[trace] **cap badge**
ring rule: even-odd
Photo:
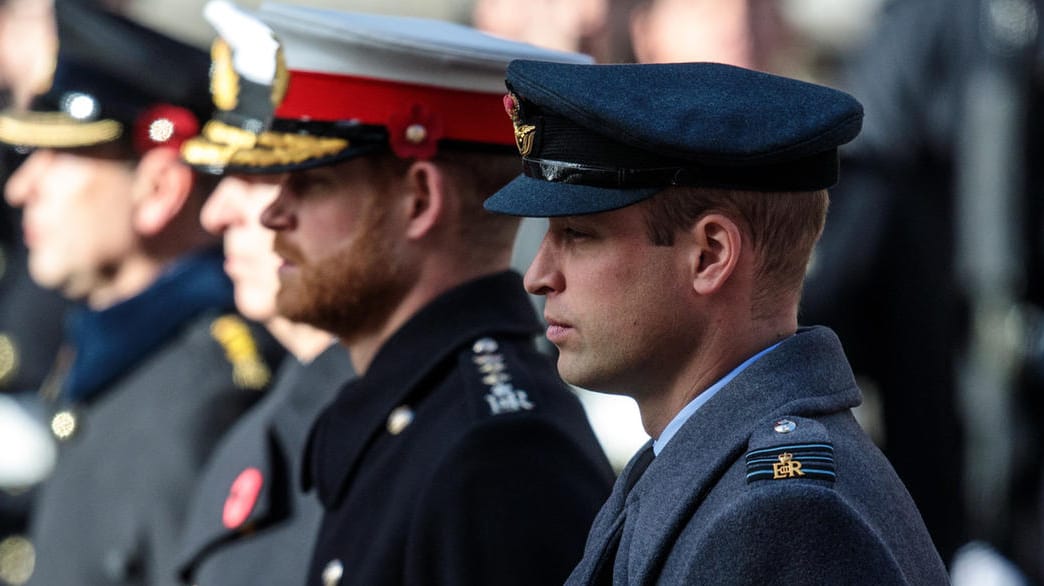
[[[271,100],[274,107],[281,105],[287,93],[289,85],[290,75],[286,62],[282,47],[276,49],[275,57],[276,65],[274,76],[272,81]]]
[[[528,156],[532,150],[534,142],[536,126],[532,125],[523,124],[520,115],[520,104],[518,98],[513,94],[507,94],[503,98],[505,109],[511,120],[514,128],[514,134],[517,148],[522,156]]]
[[[396,156],[406,159],[412,158],[424,160],[432,158],[436,154],[438,146],[437,141],[441,138],[443,131],[442,120],[422,104],[415,104],[406,112],[399,112],[391,116],[388,122],[389,142],[392,150]]]
[[[238,104],[239,82],[239,76],[234,67],[231,47],[223,38],[217,38],[212,45],[211,52],[212,63],[211,72],[211,90],[213,102],[217,108],[226,111],[234,110]]]
[[[263,476],[260,470],[254,467],[245,468],[236,478],[231,486],[223,508],[222,517],[223,525],[229,529],[235,529],[241,526],[248,518],[256,503],[264,482]]]
[[[135,123],[134,134],[134,142],[136,150],[141,154],[156,146],[168,146],[179,149],[182,143],[196,135],[199,130],[199,123],[193,113],[184,108],[168,104],[160,104],[147,110],[139,116]]]

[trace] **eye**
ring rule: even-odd
[[[319,173],[306,171],[307,172],[295,172],[288,175],[285,186],[287,190],[296,195],[303,196],[313,191],[326,189],[331,184],[327,176]]]
[[[589,227],[572,219],[559,219],[553,218],[550,225],[550,233],[561,242],[566,243],[571,243],[580,242],[592,239],[596,237],[597,232]]]
[[[588,238],[592,235],[573,227],[567,227],[562,230],[563,236],[567,239],[572,240],[576,240]]]

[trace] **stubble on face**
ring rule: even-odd
[[[350,343],[359,337],[379,331],[409,290],[410,284],[409,272],[401,258],[397,256],[386,212],[378,202],[372,202],[360,220],[359,229],[355,236],[318,259],[307,259],[301,250],[287,240],[282,232],[277,232],[274,247],[278,254],[299,267],[297,274],[289,277],[281,275],[281,286],[276,299],[278,312],[290,320],[309,324],[337,335],[343,343]]]

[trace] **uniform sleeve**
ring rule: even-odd
[[[831,489],[811,484],[793,482],[789,486],[755,488],[715,520],[712,526],[698,538],[699,544],[681,542],[677,547],[691,547],[696,551],[685,578],[677,583],[712,583],[724,586],[769,583],[816,585],[902,585],[912,583],[903,574],[887,546],[861,517]]]
[[[523,416],[494,417],[465,437],[439,467],[416,511],[407,548],[406,584],[417,585],[522,585],[563,583],[581,556],[590,525],[610,490],[604,473],[564,433],[552,425]]]

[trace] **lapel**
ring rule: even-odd
[[[286,375],[286,382],[291,390],[272,414],[272,427],[274,440],[290,461],[292,473],[291,479],[295,484],[300,475],[301,463],[308,433],[319,414],[337,395],[343,386],[356,377],[347,350],[338,343],[333,343],[307,365],[298,364]]]
[[[651,584],[655,581],[676,539],[697,508],[727,469],[745,453],[749,439],[757,425],[770,418],[786,415],[817,415],[836,412],[859,405],[860,395],[838,339],[829,329],[816,327],[801,330],[739,375],[694,414],[648,468],[624,502],[627,522],[616,569],[626,568],[628,584]]]
[[[592,525],[581,561],[571,574],[566,585],[587,585],[593,583],[603,558],[611,553],[607,551],[613,536],[624,519],[623,514],[628,493],[627,480],[635,467],[641,453],[653,445],[650,439],[631,459],[618,476],[610,495],[600,510]]]
[[[285,376],[297,362],[288,356],[281,366],[276,381],[263,399],[244,415],[222,439],[209,461],[199,481],[183,531],[181,555],[181,571],[186,572],[216,544],[235,539],[242,532],[247,532],[270,516],[273,476],[276,472],[274,462],[278,461],[268,434],[268,421],[286,391]]]

